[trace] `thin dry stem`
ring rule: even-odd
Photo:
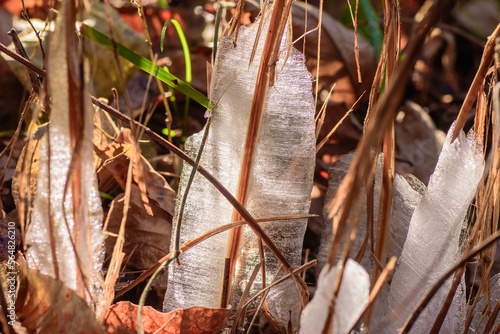
[[[468,117],[468,115],[476,99],[476,96],[483,86],[484,79],[487,72],[493,59],[495,38],[500,35],[500,24],[498,24],[496,28],[488,39],[487,43],[486,43],[479,68],[474,78],[458,115],[452,137],[452,142],[458,137],[459,133],[464,127]]]

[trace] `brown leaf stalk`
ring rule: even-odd
[[[240,214],[254,232],[274,254],[282,265],[288,270],[292,267],[278,248],[277,248],[269,237],[259,225],[256,220],[232,194],[207,170],[200,166],[197,171],[210,182],[230,203]],[[181,150],[147,127],[128,117],[119,111],[97,99],[96,97],[91,96],[92,103],[109,113],[118,119],[128,124],[132,123],[143,130],[145,134],[192,166],[195,164],[194,160]],[[7,49],[4,45],[0,43],[0,51],[4,52],[9,55],[14,55],[15,59],[24,65],[29,67],[42,76],[46,76],[46,71],[38,67],[27,60]],[[304,288],[306,288],[305,282],[299,280],[300,285]]]
[[[289,14],[290,0],[278,0],[274,2],[266,39],[257,76],[254,93],[243,150],[237,189],[236,192],[236,199],[245,206],[248,193],[248,187],[250,182],[255,155],[256,145],[258,139],[262,115],[263,113],[269,86],[273,79],[281,41],[283,34],[283,29]],[[226,307],[230,293],[228,288],[231,286],[238,253],[241,235],[241,228],[237,227],[229,232],[226,254],[226,264],[229,265],[229,269],[225,268],[224,272],[228,274],[228,279],[223,279],[222,284],[219,305],[222,309]],[[243,218],[239,212],[234,209],[232,217],[232,222],[237,221]],[[287,272],[292,268],[287,260],[284,267]]]

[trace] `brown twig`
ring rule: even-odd
[[[182,253],[213,236],[228,230],[232,228],[244,225],[247,223],[243,220],[237,222],[231,223],[214,228],[205,232],[196,238],[190,239],[180,246]],[[174,254],[171,252],[162,258],[154,265],[145,271],[137,278],[133,281],[126,287],[116,294],[116,298],[118,298],[126,293],[153,274],[157,270],[159,266],[170,258]],[[303,216],[295,216],[273,217],[267,217],[257,218],[256,221],[260,222],[293,219],[311,217],[311,215],[307,215]]]
[[[35,34],[38,40],[40,48],[42,53],[42,57],[45,58],[45,52],[44,50],[42,41],[39,33],[34,26],[30,19],[25,6],[25,1],[23,0],[21,0],[23,10],[21,14],[24,19],[28,22]]]
[[[484,79],[490,65],[493,60],[495,39],[500,33],[500,24],[498,24],[496,28],[488,39],[484,49],[479,68],[475,76],[463,103],[456,121],[452,137],[452,142],[456,139],[465,125],[470,111],[483,84]]]
[[[1,51],[25,66],[40,75],[45,77],[46,75],[46,71],[42,69],[35,65],[27,59],[20,55],[15,52],[11,51],[8,47],[1,43],[0,43],[0,51]]]

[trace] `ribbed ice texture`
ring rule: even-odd
[[[51,96],[51,121],[49,129],[41,140],[40,155],[40,168],[38,178],[37,192],[34,202],[32,220],[27,232],[27,241],[29,245],[27,257],[30,267],[38,269],[45,274],[56,277],[49,229],[52,220],[58,270],[60,279],[68,287],[77,290],[76,282],[78,273],[77,264],[65,218],[72,234],[76,232],[73,211],[73,193],[70,186],[65,199],[63,196],[72,155],[70,144],[70,137],[68,107],[68,81],[66,65],[66,44],[62,42],[60,27],[56,31],[49,43],[50,56],[48,57],[49,77],[49,92]],[[93,111],[89,98],[86,102],[85,122],[81,126],[84,130],[81,153],[81,175],[83,187],[80,191],[81,205],[78,209],[83,216],[79,224],[79,238],[74,241],[80,259],[81,267],[91,282],[90,291],[98,302],[102,290],[99,281],[103,258],[102,209],[94,168],[94,162],[92,142],[93,126]]]
[[[411,175],[403,177],[396,173],[394,183],[394,195],[391,213],[390,235],[387,254],[388,259],[393,256],[400,256],[405,241],[409,223],[414,210],[420,199],[421,195],[425,186],[418,179]],[[355,151],[341,157],[333,163],[329,170],[329,186],[325,198],[325,203],[330,201],[335,195],[340,184],[347,173],[350,165],[355,155]],[[361,210],[356,238],[351,253],[351,257],[355,257],[363,244],[367,231],[367,220],[366,191],[363,186],[360,196],[363,196]],[[332,236],[332,219],[326,219],[329,215],[329,211],[324,211],[325,223],[325,227],[322,234],[318,257],[318,269],[321,270],[326,262],[330,248],[330,244]],[[374,193],[374,222],[376,225],[381,190],[382,176],[382,154],[378,160],[377,172],[375,176]],[[373,266],[373,260],[369,250],[372,246],[368,242],[368,246],[360,263],[370,274]]]
[[[328,190],[325,196],[325,203],[330,202],[334,197],[341,183],[348,171],[356,152],[354,151],[344,155],[334,162],[329,169],[329,177]],[[325,223],[325,227],[323,231],[317,260],[318,264],[317,273],[319,273],[326,263],[330,249],[330,245],[333,231],[332,218],[328,219],[329,211],[324,210]],[[351,257],[355,257],[362,246],[367,232],[367,222],[366,191],[364,186],[360,193],[362,200],[361,210],[356,238],[351,253]],[[379,163],[375,177],[374,192],[374,212],[377,212],[381,190],[382,174],[381,156],[379,157]],[[368,272],[371,272],[373,263],[370,253],[367,248],[360,263]],[[348,231],[346,228],[343,238],[342,245],[345,242]]]
[[[312,97],[312,78],[304,66],[301,54],[293,49],[289,55],[282,41],[283,50],[277,66],[277,78],[274,86],[269,89],[258,140],[246,207],[254,217],[300,214],[308,214],[314,166],[314,105]],[[256,34],[258,22],[247,28],[242,27],[239,33],[237,47],[233,48],[232,39],[224,39],[220,44],[212,81],[211,98],[216,104],[211,129],[204,152],[202,164],[234,194],[237,186],[242,151],[260,58],[266,34],[262,33],[254,61],[249,69],[248,64]],[[217,307],[227,239],[227,232],[207,240],[181,256],[181,266],[173,266],[169,274],[169,282],[164,305],[165,311],[177,308],[194,306]],[[199,235],[208,229],[230,222],[233,208],[204,178],[197,175],[191,189],[182,224],[182,242]],[[306,220],[270,222],[262,225],[270,237],[293,265],[299,265]],[[242,289],[246,284],[246,278],[258,262],[257,240],[249,228],[245,228],[242,237],[243,244],[236,270],[236,278],[231,299],[232,307],[236,306]],[[296,292],[293,286],[284,292],[279,288],[269,292],[281,301],[276,304],[269,300],[270,310],[288,321],[289,315],[288,310],[293,309],[296,320],[300,303],[295,298]],[[266,261],[267,279],[269,284],[278,267],[276,258],[266,249]],[[201,137],[200,133],[188,139],[186,149],[191,156],[195,156]],[[179,195],[183,194],[191,168],[185,166],[181,179]],[[252,293],[261,287],[261,278],[257,277]],[[283,66],[284,60],[288,55],[287,63]]]
[[[370,279],[368,274],[363,267],[353,260],[348,259],[343,275],[336,302],[334,317],[333,321],[332,334],[342,334],[349,333],[349,331],[355,324],[364,309],[368,303],[370,284]],[[327,264],[321,272],[314,297],[302,312],[300,324],[300,333],[308,334],[311,333],[323,333],[325,323],[327,319],[330,304],[333,293],[333,287],[338,271],[338,267],[330,268]]]
[[[391,214],[390,237],[388,243],[387,260],[394,256],[400,258],[406,239],[409,225],[414,211],[421,199],[422,195],[425,190],[425,185],[417,178],[410,174],[403,176],[396,174],[394,181],[394,193]],[[384,284],[381,289],[376,300],[371,322],[371,326],[377,327],[387,310],[389,290],[390,285]]]
[[[395,272],[390,289],[388,311],[397,314],[397,318],[390,321],[390,327],[386,329],[386,333],[394,333],[404,322],[418,301],[424,294],[453,264],[459,255],[459,238],[467,210],[475,192],[483,171],[483,157],[480,144],[474,140],[472,131],[467,139],[462,131],[455,142],[451,143],[451,128],[446,139],[435,170],[430,179],[428,187],[413,215],[401,258]],[[449,289],[451,281],[447,281],[427,306],[413,327],[411,333],[428,333]],[[441,330],[442,333],[454,333],[463,331],[464,309],[463,289],[460,287]]]

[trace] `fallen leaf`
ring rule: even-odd
[[[126,264],[139,270],[148,268],[152,266],[169,251],[171,235],[171,226],[172,217],[157,205],[154,201],[151,206],[153,214],[152,216],[147,214],[142,204],[140,192],[136,185],[132,185],[130,203],[127,220],[125,228],[125,237],[126,243],[123,250],[127,255],[125,258]],[[120,194],[112,202],[106,221],[107,231],[117,234],[119,230],[123,214],[124,194]],[[117,238],[109,236],[106,240],[106,250],[112,251]]]
[[[16,302],[16,311],[18,318],[22,324],[29,331],[41,334],[64,333],[103,333],[101,325],[97,322],[94,312],[90,309],[85,300],[81,298],[72,290],[64,286],[62,282],[28,267],[26,262],[22,257],[18,257],[17,261],[20,266],[20,271],[19,290]]]
[[[24,200],[24,209],[27,215],[27,209],[31,207],[37,187],[39,168],[39,155],[40,139],[46,131],[46,126],[42,126],[37,129],[36,128],[23,149],[18,159],[15,172],[12,183],[12,194],[17,208],[21,209],[20,199]]]
[[[408,101],[401,109],[396,117],[395,126],[395,132],[396,142],[395,146],[396,154],[396,172],[401,175],[412,174],[427,185],[430,176],[434,171],[443,142],[444,133],[440,139],[439,131],[430,116],[418,105]]]
[[[132,153],[132,149],[130,137],[130,129],[123,129],[120,135],[116,138],[115,142],[100,149],[96,149],[97,154],[101,160],[101,167],[97,170],[99,181],[99,189],[104,192],[111,193],[116,189],[116,181],[123,191],[125,188],[128,166]],[[153,168],[146,159],[142,157],[144,173],[144,179],[148,197],[157,203],[160,208],[161,208],[172,216],[174,212],[176,194],[163,177],[157,172]],[[137,174],[134,167],[133,174],[135,184],[138,184]]]
[[[200,334],[217,333],[227,325],[227,319],[228,309],[211,309],[200,307],[193,307],[185,309],[178,309],[168,313],[164,313],[157,311],[151,307],[147,306],[143,308],[143,328],[146,333],[153,333],[155,332],[165,334]],[[106,313],[104,323],[107,328],[107,333],[120,334],[133,334],[137,333],[137,314],[138,306],[129,302],[119,302],[111,307]]]

